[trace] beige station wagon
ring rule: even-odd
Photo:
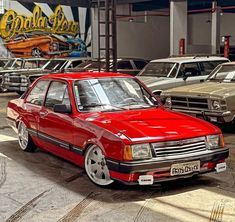
[[[199,84],[195,84],[182,87],[179,87],[164,91],[161,96],[165,101],[165,106],[174,110],[193,115],[197,117],[205,119],[210,121],[219,123],[232,122],[234,121],[235,113],[235,62],[230,63],[225,63],[218,66],[209,76],[205,82]]]

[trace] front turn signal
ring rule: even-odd
[[[124,148],[123,157],[123,159],[128,161],[129,160],[133,160],[132,153],[132,149],[130,145],[126,145]]]

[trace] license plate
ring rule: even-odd
[[[200,171],[200,161],[191,161],[193,162],[180,163],[176,164],[172,164],[170,174],[171,176],[182,175],[189,174],[195,172]]]

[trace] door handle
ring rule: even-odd
[[[39,114],[41,117],[45,117],[48,113],[47,111],[40,111]]]

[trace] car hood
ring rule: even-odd
[[[181,87],[173,88],[175,89],[170,89],[164,92],[163,95],[190,95],[195,96],[193,95],[199,96],[203,96],[220,97],[229,96],[231,92],[235,90],[235,83],[227,82],[229,83],[211,82],[206,82],[199,84],[195,84]]]
[[[117,136],[124,135],[132,142],[155,141],[175,140],[194,137],[203,136],[209,134],[219,133],[220,132],[217,128],[206,122],[186,115],[171,111],[166,110],[162,108],[153,108],[155,109],[139,110],[132,110],[116,112],[100,112],[83,114],[79,117],[87,121],[89,121],[96,125],[105,129],[117,135]]]

